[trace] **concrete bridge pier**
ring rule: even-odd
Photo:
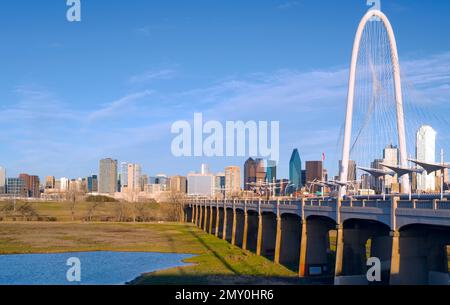
[[[210,204],[209,211],[209,219],[207,232],[210,234],[213,234],[213,230],[214,218],[215,214],[214,213],[214,207],[211,205]]]
[[[224,206],[222,209],[222,227],[221,227],[219,232],[219,236],[222,240],[226,240],[227,226],[227,209],[225,205]]]
[[[239,209],[235,209],[235,225],[236,223],[234,237],[235,235],[234,245],[243,248],[244,233],[245,223],[246,221],[245,212]]]
[[[215,225],[214,223],[215,227],[214,234],[216,237],[219,237],[220,219],[220,209],[218,205],[216,205],[216,210]]]
[[[224,223],[225,217],[224,219],[225,213],[223,207],[219,207],[218,209],[219,213],[218,222],[217,221],[218,227],[217,237],[222,239],[224,235],[223,232],[224,234],[223,228],[224,230]]]
[[[191,221],[194,225],[196,222],[196,217],[197,213],[196,215],[197,210],[195,209],[197,209],[197,205],[195,204],[193,205],[192,206],[192,217]]]
[[[204,209],[204,213],[203,228],[204,231],[207,232],[209,227],[209,221],[210,221],[209,217],[210,213],[209,214],[210,206],[206,205],[205,205]]]
[[[231,243],[232,240],[234,212],[232,208],[227,208],[226,211],[225,215],[224,234],[223,239]]]
[[[203,213],[204,207],[201,205],[199,205],[199,213],[198,226],[201,230],[202,227],[203,221]]]
[[[275,260],[275,255],[276,243],[278,227],[277,215],[271,212],[265,212],[260,215],[259,220],[262,222],[258,225],[262,227],[261,234],[260,251],[259,255],[261,255],[271,260]]]
[[[248,250],[257,254],[261,252],[258,249],[261,243],[257,241],[260,235],[259,232],[260,217],[258,213],[253,211],[247,211],[247,221],[245,222],[247,225],[247,234],[245,237],[245,228],[244,231],[244,238],[246,238],[246,240],[244,240],[245,250]]]
[[[275,262],[283,265],[293,270],[299,270],[300,251],[300,247],[302,231],[302,222],[300,217],[296,215],[292,214],[284,214],[277,218],[277,226],[279,226],[279,229],[277,229],[277,235],[280,235],[279,247],[276,247],[275,258]],[[278,254],[278,262],[277,259],[277,252]]]
[[[256,249],[256,253],[259,257],[261,254],[262,243],[263,225],[263,216],[260,211],[258,214],[258,223],[257,234]]]
[[[218,211],[216,206],[212,206],[211,209],[211,221],[210,225],[211,229],[210,234],[215,235],[216,235],[217,230],[216,226],[218,218],[217,217]]]
[[[184,214],[185,215],[185,219],[184,219],[186,223],[187,223],[191,222],[192,224],[193,218],[193,210],[192,206],[186,206]]]
[[[233,204],[232,215],[233,215],[232,218],[231,235],[231,244],[234,245],[236,244],[236,237],[237,217],[236,210]]]
[[[306,277],[307,275],[307,266],[306,262],[307,246],[307,223],[306,219],[302,219],[301,224],[301,232],[300,243],[299,264],[299,277]]]
[[[248,248],[247,244],[248,242],[248,213],[246,209],[244,212],[244,222],[243,226],[242,243],[242,248],[243,250],[247,250]]]
[[[302,235],[300,254],[300,270],[299,272],[301,276],[320,276],[333,275],[334,272],[335,262],[334,252],[332,250],[332,245],[330,239],[330,231],[336,229],[336,222],[330,218],[317,216],[319,217],[309,217],[302,226]]]
[[[399,230],[393,243],[392,265],[390,283],[392,285],[449,285],[449,280],[448,258],[447,247],[450,244],[450,229],[423,225],[412,225]]]
[[[337,239],[338,243],[337,248],[336,261],[335,284],[340,285],[388,284],[391,265],[392,243],[392,235],[388,226],[378,222],[366,220],[359,220],[350,220],[345,222],[340,233],[338,227],[338,235],[341,234]],[[381,265],[381,282],[368,283],[367,272],[371,266],[367,266],[368,259],[372,257],[380,259]]]

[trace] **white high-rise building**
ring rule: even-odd
[[[206,175],[210,174],[209,166],[206,164],[202,164],[201,167],[201,173],[202,175]]]
[[[417,132],[416,149],[416,159],[423,162],[430,163],[435,163],[436,153],[436,137],[437,133],[431,126],[425,125],[419,128],[419,131]],[[433,173],[428,175],[424,174],[417,174],[417,190],[425,192],[435,192],[435,173]]]
[[[70,180],[67,178],[64,177],[60,179],[60,191],[68,191],[69,189],[69,184]]]
[[[211,174],[207,174],[203,175],[203,174],[190,173],[187,177],[188,195],[194,196],[198,196],[211,197],[214,195],[214,176]]]
[[[121,188],[126,187],[127,187],[128,183],[128,162],[121,162],[120,167],[120,184]]]
[[[383,151],[383,163],[387,165],[398,166],[399,164],[398,159],[399,161],[399,152],[398,148],[392,145],[388,145]],[[385,188],[391,189],[393,183],[397,183],[398,179],[397,175],[392,176],[388,175],[384,176],[385,182]],[[383,169],[389,171],[388,167]]]
[[[6,172],[5,168],[1,167],[0,168],[0,194],[4,194],[6,190]]]
[[[131,191],[141,191],[141,182],[140,184],[141,178],[141,166],[138,164],[128,164],[128,173],[127,171],[128,179],[128,190]]]
[[[0,187],[5,187],[6,179],[6,172],[5,168],[1,167],[0,168]]]

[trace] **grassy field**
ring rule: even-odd
[[[96,221],[103,222],[107,221],[118,222],[129,222],[138,219],[142,219],[146,221],[173,220],[174,206],[169,204],[160,204],[155,202],[139,203],[115,202],[90,202],[82,201],[74,203],[68,202],[25,202],[17,201],[15,211],[11,210],[14,204],[10,201],[8,202],[0,202],[0,221],[5,220],[12,221],[16,220],[21,221],[29,220],[40,221],[56,221],[60,222],[73,221]]]
[[[135,280],[132,284],[221,284],[225,283],[236,284],[268,284],[303,283],[294,272],[282,266],[276,265],[264,258],[242,250],[203,232],[192,225],[169,223],[137,224],[127,223],[40,223],[36,222],[28,223],[0,223],[0,254],[73,252],[86,251],[140,251],[176,253],[190,253],[196,256],[185,261],[191,266],[160,271],[144,275]]]

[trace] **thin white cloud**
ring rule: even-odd
[[[149,90],[144,91],[130,94],[123,97],[117,100],[105,105],[101,108],[91,113],[87,116],[87,121],[91,122],[97,120],[106,118],[117,115],[122,112],[125,108],[130,107],[131,104],[144,98],[150,96],[153,92]]]
[[[141,74],[130,77],[128,81],[131,84],[138,84],[147,83],[156,80],[168,80],[174,78],[176,75],[176,71],[175,71],[171,69],[161,69],[163,70],[152,71],[154,70],[147,71]]]
[[[289,9],[295,7],[299,5],[299,1],[288,1],[286,2],[281,4],[276,7],[279,9]]]

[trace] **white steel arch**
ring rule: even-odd
[[[398,136],[400,153],[400,166],[404,167],[408,167],[408,161],[406,141],[403,105],[403,99],[398,52],[395,36],[392,26],[386,15],[379,10],[371,10],[367,12],[360,22],[356,35],[353,48],[350,72],[347,106],[345,128],[345,132],[342,159],[342,166],[340,169],[340,182],[347,182],[350,153],[351,138],[353,115],[353,109],[355,94],[356,71],[362,37],[366,24],[374,17],[378,17],[385,27],[388,35],[390,45],[392,66],[393,64],[395,96],[396,102]],[[411,189],[408,175],[402,176],[402,183],[403,191]],[[340,192],[342,198],[346,193],[346,187],[342,186]]]

